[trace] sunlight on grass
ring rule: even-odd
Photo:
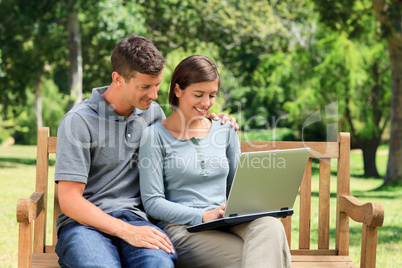
[[[362,178],[363,172],[362,157],[359,152],[355,151],[351,153],[351,180],[350,185],[351,191],[351,195],[359,199],[362,203],[373,202],[377,202],[383,204],[385,211],[385,218],[383,226],[378,229],[377,262],[377,267],[402,267],[402,261],[400,257],[400,252],[402,248],[402,242],[401,238],[402,228],[402,218],[399,213],[400,205],[402,202],[402,187],[394,187],[380,188],[383,184],[383,180],[376,178]],[[312,195],[311,202],[312,206],[311,215],[311,234],[310,243],[312,249],[318,249],[318,191],[319,187],[318,172],[318,163],[313,162],[312,169]],[[362,225],[350,219],[350,249],[349,254],[354,263],[360,265],[360,254]],[[335,248],[336,205],[336,198],[335,196],[330,199],[330,248]],[[295,214],[292,218],[292,249],[297,249],[299,241],[297,228],[299,219],[298,211],[299,207],[299,198],[297,198],[295,206]],[[386,168],[387,154],[381,154],[377,155],[377,166],[380,174],[385,174]],[[336,173],[331,176],[331,193],[336,193]],[[336,161],[331,161],[332,171],[336,170]]]
[[[17,267],[18,251],[18,224],[16,220],[16,210],[17,200],[21,198],[29,198],[32,193],[35,189],[35,178],[36,170],[35,166],[36,152],[36,146],[13,146],[5,148],[0,146],[0,189],[2,189],[2,193],[0,196],[0,205],[1,203],[0,218],[1,225],[0,232],[0,267]],[[54,166],[50,166],[49,171],[49,181],[51,181],[54,173]],[[48,214],[48,230],[50,230],[52,215]],[[53,189],[50,188],[48,201],[53,198]],[[49,231],[47,237],[47,241],[50,242],[51,234]],[[52,206],[49,201],[48,206]],[[50,159],[54,161],[54,157]],[[54,184],[48,184],[52,186]]]

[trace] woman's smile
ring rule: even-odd
[[[207,111],[207,109],[200,109],[196,107],[194,107],[195,109],[196,110],[200,113],[205,114]]]

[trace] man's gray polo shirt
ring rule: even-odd
[[[55,173],[55,181],[70,181],[81,182],[86,184],[83,196],[92,203],[107,213],[120,210],[129,210],[146,219],[146,215],[143,211],[139,190],[139,173],[137,165],[138,150],[142,133],[145,128],[165,119],[165,115],[159,105],[153,102],[148,110],[135,109],[128,117],[117,115],[101,95],[106,91],[107,87],[94,89],[90,98],[83,101],[66,114],[59,125],[57,137],[57,149]],[[57,227],[58,231],[64,225],[74,221],[62,213],[58,219]]]

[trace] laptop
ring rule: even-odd
[[[243,153],[240,157],[224,213],[223,218],[187,227],[187,232],[197,232],[205,230],[219,229],[223,230],[230,226],[247,222],[266,216],[281,217],[291,216],[293,213],[293,207],[311,151],[311,148],[301,148],[299,149],[290,149]]]

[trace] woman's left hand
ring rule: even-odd
[[[233,117],[229,117],[229,115],[225,113],[221,113],[217,115],[214,113],[212,113],[207,116],[212,119],[217,121],[220,118],[222,118],[222,124],[227,123],[225,122],[229,120],[231,122],[231,126],[234,127],[237,132],[239,130],[239,126],[236,122],[236,119]]]

